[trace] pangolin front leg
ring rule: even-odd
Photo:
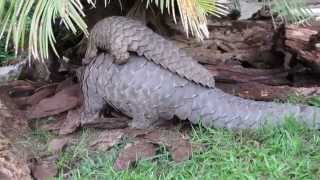
[[[112,54],[114,58],[114,63],[118,65],[122,65],[128,62],[130,54],[129,54],[127,46],[129,45],[125,44],[119,43],[115,43],[111,45],[110,50],[110,54]]]

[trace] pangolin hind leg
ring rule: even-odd
[[[118,46],[115,44],[110,47],[110,55],[111,53],[114,57],[114,63],[120,65],[127,63],[129,59],[130,54],[129,53],[127,48],[123,48],[126,47],[127,47],[127,45],[123,47],[116,47]],[[118,43],[118,45],[124,46],[123,45],[125,44]]]

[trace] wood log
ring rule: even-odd
[[[291,53],[296,55],[298,60],[313,69],[314,72],[319,73],[320,73],[320,24],[312,24],[314,25],[302,27],[297,25],[289,25],[285,27],[285,46]]]
[[[252,82],[250,83],[256,82],[267,85],[271,85],[275,86],[280,85],[289,85],[290,83],[287,78],[288,74],[288,72],[282,69],[261,69],[245,68],[241,66],[228,65],[224,65],[223,64],[219,65],[207,65],[206,68],[213,72],[215,75],[216,82],[233,83],[247,83]]]
[[[171,40],[175,40],[177,45],[201,63],[213,65],[224,64],[228,61],[237,61],[241,63],[245,63],[252,67],[259,68],[263,68],[278,67],[282,66],[283,58],[277,54],[273,53],[274,39],[277,34],[277,32],[273,29],[272,22],[268,21],[254,21],[250,20],[236,21],[226,20],[224,21],[208,22],[208,28],[210,32],[210,37],[202,42],[201,43],[191,39],[187,40],[181,35],[175,35]]]
[[[307,98],[320,95],[320,87],[299,87],[285,86],[287,85],[281,86],[272,86],[259,83],[255,82],[241,83],[232,84],[222,83],[217,82],[216,86],[221,89],[225,92],[247,99],[249,99],[261,101],[268,101],[281,100],[285,101],[291,96],[301,96]]]

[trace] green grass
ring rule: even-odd
[[[63,175],[67,175],[70,179],[122,179],[126,180],[139,179],[197,179],[201,180],[222,179],[318,179],[320,176],[320,133],[316,130],[309,129],[298,123],[293,119],[288,119],[282,127],[268,127],[255,131],[240,131],[236,132],[222,129],[208,129],[201,127],[197,127],[190,133],[193,142],[206,145],[207,149],[202,152],[196,152],[190,160],[178,164],[172,161],[168,152],[162,147],[160,153],[154,158],[138,162],[135,167],[129,170],[120,172],[115,171],[112,167],[120,148],[116,147],[108,152],[91,152],[85,147],[84,143],[79,143],[63,154],[58,162],[58,166],[60,169],[60,176],[56,179],[63,179]]]
[[[304,104],[312,106],[320,107],[320,96],[313,96],[307,97],[299,95],[289,95],[286,100],[286,102],[293,104]]]

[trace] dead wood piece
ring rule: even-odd
[[[320,94],[320,87],[299,87],[297,88],[292,88],[294,91],[294,95],[296,95],[305,97],[309,98],[307,97],[319,96]]]
[[[14,81],[10,81],[7,85],[4,86],[8,87],[9,91],[8,94],[9,92],[10,97],[18,98],[27,97],[25,96],[30,96],[36,92],[38,87],[39,88],[42,84],[41,83],[37,83],[29,81],[18,80]]]
[[[265,101],[283,100],[287,100],[288,97],[292,95],[307,97],[317,96],[320,95],[320,87],[315,86],[309,87],[302,87],[280,86],[274,86],[266,85],[259,83],[251,82],[249,83],[230,84],[222,83],[217,83],[217,87],[222,89],[224,91],[247,99],[251,99]]]
[[[59,133],[61,135],[69,134],[73,132],[79,127],[81,122],[80,123],[80,118],[81,108],[77,108],[79,109],[71,110],[69,111],[65,120],[60,128]]]
[[[22,86],[25,87],[32,87],[32,89],[35,89],[40,87],[44,85],[44,83],[40,82],[36,82],[25,80],[17,80],[13,81],[7,82],[9,83],[5,86],[9,86],[14,88],[13,89],[16,87],[18,87],[18,88]]]
[[[42,162],[37,162],[33,167],[32,169],[32,173],[33,177],[37,180],[41,180],[52,179],[57,174],[58,170],[56,166],[55,162],[51,161],[40,161]]]
[[[130,121],[131,120],[125,117],[116,118],[112,118],[98,117],[100,118],[95,118],[95,120],[93,121],[91,121],[85,124],[81,124],[82,127],[96,128],[105,129],[119,129],[128,127],[128,125]]]
[[[127,128],[126,128],[124,130],[126,136],[133,139],[136,138],[142,137],[151,132],[152,132],[152,130],[144,129]]]
[[[27,104],[30,105],[35,105],[39,103],[42,99],[50,96],[54,94],[55,92],[55,87],[49,87],[44,89],[43,89],[37,92],[27,99]]]
[[[65,112],[54,116],[53,117],[57,120],[47,123],[49,122],[44,122],[40,125],[36,126],[35,128],[43,129],[44,130],[53,132],[57,134],[59,134],[61,129],[64,128],[63,126],[66,121],[67,113]]]
[[[272,101],[278,99],[286,99],[288,95],[294,93],[294,88],[292,88],[288,86],[271,86],[262,84],[260,83],[251,82],[247,83],[230,84],[222,83],[217,83],[217,87],[228,93],[244,98],[249,99],[265,101]]]
[[[28,95],[34,93],[34,92],[36,89],[34,86],[24,85],[20,86],[16,86],[12,87],[11,92],[10,90],[10,95],[13,97],[18,97]]]
[[[12,98],[8,96],[9,87],[5,86],[1,86],[0,89],[0,131],[6,135],[10,136],[11,137],[16,137],[23,134],[27,131],[29,130],[28,123],[25,118],[25,115],[19,110],[17,106],[14,102]],[[19,132],[15,131],[19,128]]]
[[[147,140],[155,144],[164,145],[168,148],[171,154],[174,161],[177,162],[181,162],[186,160],[189,159],[192,154],[192,145],[189,141],[189,137],[180,133],[175,131],[163,130],[156,130],[146,134],[144,137]]]
[[[58,92],[66,88],[75,84],[72,77],[70,77],[61,82],[57,85],[56,92]]]
[[[316,73],[320,73],[320,48],[318,47],[320,42],[320,32],[319,28],[315,28],[312,26],[302,27],[295,25],[288,25],[285,29],[285,45],[288,50],[292,53],[297,54],[298,59],[302,62],[311,67]]]
[[[53,139],[51,140],[48,145],[48,149],[51,153],[56,154],[63,151],[63,150],[67,145],[70,142],[71,138],[69,137],[61,137],[63,138],[59,138]]]
[[[28,116],[29,119],[46,117],[49,116],[58,114],[74,108],[80,105],[81,104],[80,91],[78,84],[71,86],[62,90],[53,96],[42,100],[36,105],[31,108],[30,113]]]
[[[273,38],[275,37],[276,33],[273,28],[272,23],[268,21],[250,21],[246,20],[244,21],[230,21],[209,23],[208,27],[210,31],[210,38],[201,43],[194,41],[182,41],[180,36],[174,36],[173,39],[176,40],[180,47],[187,51],[188,54],[192,56],[197,60],[202,63],[215,65],[216,64],[224,63],[230,60],[235,60],[247,63],[254,67],[263,67],[278,66],[281,62],[276,54],[272,53],[274,42]]]
[[[310,40],[311,36],[312,36],[317,34],[319,30],[313,29],[312,26],[303,27],[296,25],[287,25],[286,27],[286,31],[285,35],[286,39],[290,40],[299,41],[303,43],[308,44]]]
[[[218,66],[207,65],[206,67],[211,71],[215,72],[216,75],[215,78],[217,82],[227,82],[240,83],[257,82],[268,85],[288,85],[289,81],[287,80],[288,72],[282,69],[262,69],[244,68],[240,66],[224,65],[216,65]]]
[[[55,92],[55,88],[50,87],[39,90],[32,95],[28,97],[25,97],[15,98],[15,102],[19,105],[20,108],[24,108],[26,106],[32,106],[38,104],[41,100],[54,94]]]
[[[188,141],[182,140],[180,141],[178,141],[177,144],[174,145],[169,148],[169,150],[173,160],[178,163],[187,160],[191,157],[192,153],[192,143],[191,145]]]
[[[135,162],[143,158],[153,156],[155,155],[155,148],[160,145],[166,146],[169,150],[174,161],[177,162],[181,162],[189,159],[193,151],[203,150],[204,147],[198,144],[191,144],[189,141],[189,137],[185,134],[181,133],[176,130],[144,129],[133,129],[128,128],[124,129],[118,129],[108,130],[101,132],[99,136],[89,145],[96,150],[105,151],[120,143],[123,137],[129,138],[132,143],[127,144],[125,148],[120,152],[119,156],[114,165],[115,170],[123,170],[128,168]]]
[[[114,129],[116,130],[111,130],[103,131],[96,140],[92,141],[94,142],[89,145],[92,147],[96,150],[102,151],[106,151],[113,147],[114,146],[120,143],[120,141],[125,134],[125,132],[121,129]]]
[[[114,169],[117,170],[125,170],[129,168],[132,164],[139,160],[148,158],[152,157],[156,155],[156,149],[155,145],[152,144],[147,142],[135,142],[137,143],[132,144],[134,143],[127,144],[125,148],[120,152],[119,156],[116,161],[114,165]]]

